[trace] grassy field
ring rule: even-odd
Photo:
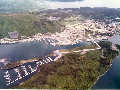
[[[20,14],[16,15],[18,14],[13,15],[15,14],[11,15],[0,15],[0,38],[7,37],[8,37],[8,32],[16,31],[20,33],[20,36],[31,36],[37,33],[45,33],[50,32],[52,33],[57,32],[61,30],[61,26],[58,24],[61,22],[57,21],[50,21],[46,19],[43,18],[42,20],[39,16],[30,14],[26,14],[18,15]]]

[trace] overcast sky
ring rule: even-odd
[[[17,12],[24,10],[22,11],[27,10],[34,10],[32,11],[36,10],[35,11],[43,9],[50,9],[65,8],[73,8],[88,7],[101,7],[116,8],[120,8],[120,0],[0,0],[0,12],[15,12],[19,11]]]
[[[49,7],[54,9],[55,8],[72,8],[87,7],[101,7],[116,8],[120,8],[120,0],[86,0],[78,1],[80,0],[76,1],[78,0],[73,1],[75,0],[67,0],[67,2],[54,2],[56,1],[60,1],[60,0],[48,0],[52,2],[47,2],[49,6]],[[65,1],[66,0],[62,0],[61,1]]]

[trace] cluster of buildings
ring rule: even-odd
[[[10,38],[5,37],[7,38],[0,39],[0,40],[1,45],[2,43],[6,44],[4,43],[16,43],[17,40],[18,42],[19,33],[16,31],[12,32],[8,32],[8,37]]]
[[[19,35],[20,34],[16,31],[12,32],[8,32],[9,37],[12,39],[18,39]]]
[[[68,28],[69,26],[74,33],[70,36],[76,36],[76,39],[81,39],[78,37],[84,37],[80,40],[96,39],[99,40],[103,39],[107,39],[112,36],[116,34],[119,34],[120,32],[119,33],[120,29],[120,25],[119,22],[114,22],[107,24],[105,23],[107,22],[103,22],[92,20],[84,20],[86,21],[82,22],[72,25],[67,25],[66,27]]]
[[[53,21],[57,21],[61,19],[62,18],[58,17],[51,16],[47,18],[49,19],[47,20]]]
[[[55,34],[47,33],[49,34],[43,34],[39,33],[31,37],[27,37],[20,40],[18,40],[19,34],[19,33],[15,31],[16,32],[10,32],[8,33],[9,37],[10,38],[4,38],[0,40],[1,43],[9,43],[24,42],[28,42],[38,40],[38,41],[45,40],[48,38],[54,40],[58,41],[57,42],[53,41],[49,41],[49,43],[55,46],[56,45],[68,45],[77,43],[84,40],[87,41],[89,41],[93,39],[99,40],[103,39],[107,39],[115,34],[120,33],[120,23],[118,22],[114,22],[116,21],[112,22],[111,20],[105,22],[106,21],[101,22],[103,21],[91,20],[87,20],[89,19],[82,21],[78,22],[80,23],[72,24],[67,24],[62,32],[58,33],[57,31]],[[52,20],[56,20],[60,18],[50,16],[49,19]],[[105,23],[107,22],[107,24]]]

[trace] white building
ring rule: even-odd
[[[17,39],[19,35],[20,34],[16,31],[12,32],[8,32],[9,37],[12,39]]]

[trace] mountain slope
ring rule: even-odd
[[[42,9],[47,8],[46,3],[45,5],[43,0],[0,0],[0,13],[4,13],[15,12],[31,11],[32,10],[38,10]]]

